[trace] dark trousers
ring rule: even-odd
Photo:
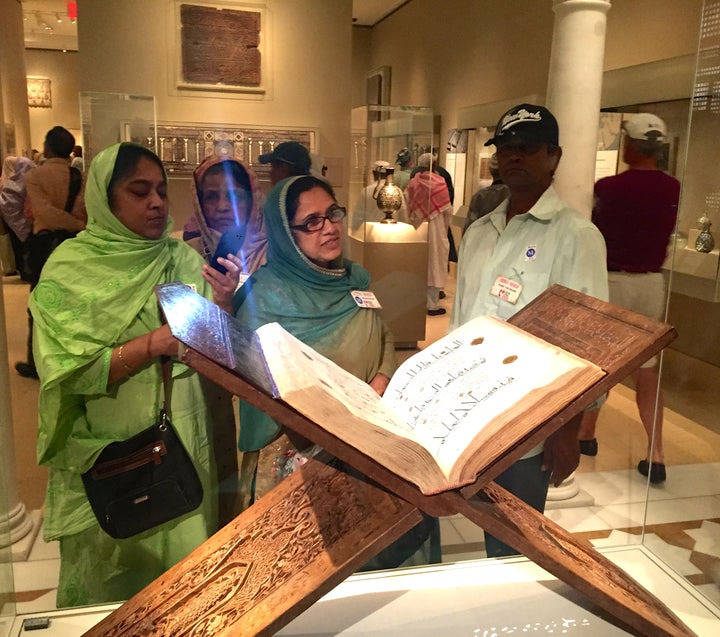
[[[543,454],[541,453],[533,457],[517,461],[495,480],[497,484],[515,495],[538,511],[543,513],[549,485],[550,471],[542,471]],[[485,533],[486,552],[488,557],[502,557],[518,555],[518,551],[486,532]]]
[[[33,291],[39,280],[43,268],[50,255],[60,243],[69,238],[75,237],[76,233],[62,230],[55,231],[41,231],[40,233],[31,235],[28,239],[28,257],[27,261],[31,286],[30,291]],[[34,368],[35,364],[33,352],[33,316],[28,308],[28,320],[29,330],[27,342],[27,363]]]

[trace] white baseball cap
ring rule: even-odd
[[[666,134],[666,126],[663,120],[651,113],[639,113],[623,123],[623,127],[629,137],[639,140],[648,141],[664,141]]]
[[[373,171],[380,173],[386,172],[386,169],[390,167],[390,163],[386,161],[382,160],[376,160],[373,164]]]

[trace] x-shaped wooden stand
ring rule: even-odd
[[[86,637],[211,635],[226,636],[272,635],[421,520],[421,511],[434,516],[462,514],[582,593],[625,624],[644,635],[678,637],[694,634],[659,600],[595,550],[491,481],[540,441],[581,414],[582,410],[675,338],[674,328],[556,285],[513,317],[512,324],[593,362],[604,369],[607,375],[486,469],[471,487],[424,497],[416,487],[244,379],[252,377],[253,361],[232,371],[218,351],[217,332],[205,316],[167,317],[174,335],[189,346],[182,359],[200,373],[363,473],[369,480],[358,479],[335,467],[333,461],[311,460],[184,559],[86,633]],[[167,315],[174,294],[180,303],[184,291],[168,289],[159,294]],[[235,354],[242,353],[244,335],[234,340]]]

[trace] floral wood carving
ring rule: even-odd
[[[346,564],[356,553],[358,547],[387,532],[388,525],[406,516],[413,507],[389,494],[326,465],[311,461],[195,551],[181,564],[174,567],[89,632],[87,636],[119,637],[127,635],[189,637],[206,637],[253,633],[237,633],[255,622],[249,618],[260,609],[273,606],[277,595],[286,596],[288,590],[302,589],[308,578],[308,570],[314,564]]]

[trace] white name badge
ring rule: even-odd
[[[375,295],[370,291],[363,291],[353,290],[351,293],[353,299],[358,307],[373,309],[380,309],[381,307]]]
[[[516,304],[523,287],[521,283],[512,280],[502,276],[498,276],[491,290],[491,294],[499,298],[512,304]]]

